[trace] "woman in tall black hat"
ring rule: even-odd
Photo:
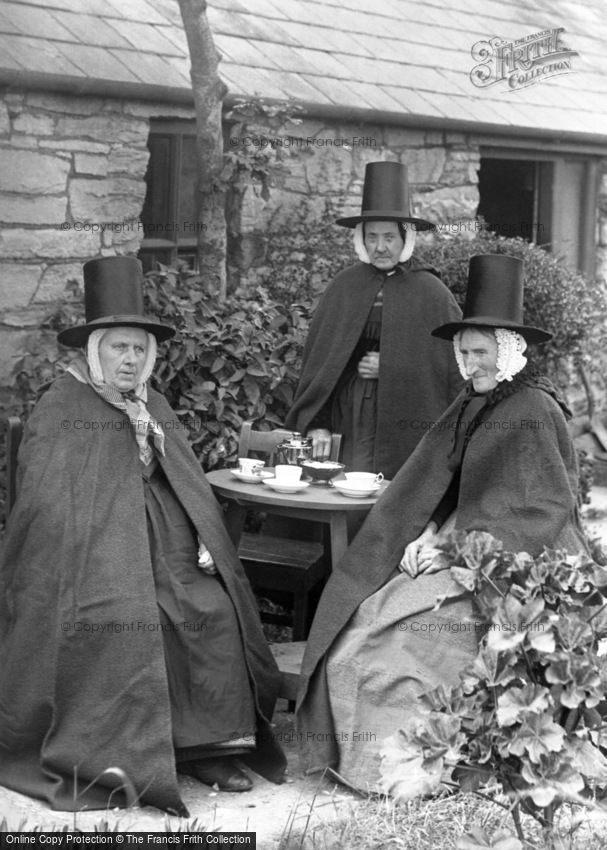
[[[309,769],[332,766],[351,784],[363,790],[379,791],[379,752],[383,741],[419,710],[418,695],[441,685],[457,685],[460,671],[475,657],[478,640],[471,603],[460,599],[433,610],[438,598],[452,593],[453,584],[436,544],[450,530],[489,532],[509,550],[539,554],[546,545],[576,553],[587,550],[577,508],[578,474],[576,456],[565,421],[569,412],[550,381],[528,370],[524,353],[528,344],[545,342],[551,334],[523,323],[523,268],[521,260],[505,255],[481,255],[471,258],[464,318],[435,328],[433,336],[453,341],[455,356],[467,384],[450,408],[436,421],[423,423],[427,433],[371,513],[326,587],[311,630],[304,661],[298,721]]]
[[[435,326],[461,318],[461,312],[450,292],[431,270],[422,267],[412,258],[417,230],[433,229],[431,222],[411,215],[406,165],[396,162],[370,162],[366,167],[361,215],[338,219],[338,225],[354,229],[354,245],[360,262],[337,275],[324,294],[313,317],[305,347],[298,389],[286,425],[312,437],[316,457],[329,456],[331,432],[342,433],[343,461],[349,469],[380,472],[391,479],[424,435],[414,420],[433,420],[439,417],[461,388],[461,379],[449,352],[429,334]]]
[[[187,773],[224,791],[247,791],[252,781],[235,756],[271,780],[281,782],[286,762],[269,728],[278,685],[278,672],[261,631],[255,603],[210,488],[177,418],[162,396],[147,386],[155,361],[157,344],[174,335],[174,330],[143,314],[141,265],[134,257],[114,257],[89,261],[84,267],[86,324],[61,332],[59,342],[82,350],[42,397],[27,423],[19,458],[19,495],[9,520],[0,577],[0,784],[46,800],[55,809],[77,809],[124,805],[135,794],[139,802],[184,815],[176,771]]]

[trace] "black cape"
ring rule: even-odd
[[[143,803],[184,814],[177,783],[162,633],[138,630],[137,624],[158,621],[138,452],[126,415],[105,402],[89,387],[67,374],[56,380],[35,408],[27,424],[19,458],[20,494],[9,519],[0,579],[0,783],[21,792],[47,800],[54,809],[73,809],[73,774],[77,768],[80,791],[107,767],[119,767],[128,775]],[[164,428],[166,457],[158,457],[169,483],[213,557],[236,612],[257,713],[258,747],[248,759],[250,766],[269,779],[281,782],[286,761],[269,728],[280,676],[265,641],[249,585],[223,524],[221,512],[179,421],[162,396],[150,390],[147,409]],[[109,791],[98,784],[77,800],[76,807],[106,807]],[[108,624],[110,631],[91,633],[75,623]],[[115,794],[110,805],[122,804]]]
[[[368,264],[360,263],[339,273],[321,298],[313,318],[305,345],[300,379],[293,405],[286,420],[286,426],[305,434],[314,418],[331,396],[359,340],[379,289],[383,287],[382,327],[381,333],[376,446],[374,469],[392,478],[423,436],[427,427],[438,419],[460,390],[463,383],[449,345],[431,336],[430,332],[439,325],[461,319],[461,311],[447,287],[427,269],[401,270],[389,277]]]
[[[455,530],[489,532],[509,550],[539,554],[544,546],[564,549],[572,553],[586,551],[586,541],[579,521],[577,460],[562,407],[549,392],[518,380],[507,396],[484,409],[480,425],[471,436],[462,464]],[[298,705],[298,724],[305,758],[310,769],[336,765],[338,756],[327,691],[324,662],[333,643],[361,602],[398,574],[397,567],[407,544],[421,534],[451,482],[452,474],[447,462],[451,451],[460,408],[467,394],[466,389],[433,427],[380,498],[326,586],[317,609],[305,652]],[[436,598],[443,589],[442,573],[411,578],[411,597]]]

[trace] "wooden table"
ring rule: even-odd
[[[303,491],[293,494],[280,494],[264,484],[246,484],[235,478],[228,468],[207,473],[207,478],[218,498],[229,500],[225,520],[229,535],[237,549],[240,540],[247,510],[254,510],[327,524],[330,530],[330,560],[332,569],[338,563],[348,547],[347,514],[353,512],[369,512],[389,482],[384,481],[378,493],[368,498],[349,498],[328,485],[312,484]]]

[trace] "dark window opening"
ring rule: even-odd
[[[150,134],[148,144],[150,155],[146,176],[146,195],[141,215],[144,235],[139,254],[145,271],[156,268],[157,262],[171,266],[183,263],[193,269],[197,269],[197,239],[201,225],[197,220],[196,208],[197,174],[195,141],[193,125],[184,122]]]
[[[490,230],[505,237],[519,237],[540,245],[548,245],[551,241],[551,211],[552,163],[517,160],[482,158],[479,173],[479,189],[480,199],[478,215],[482,217]]]

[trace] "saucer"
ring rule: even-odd
[[[332,481],[332,487],[343,495],[352,498],[367,498],[377,493],[381,488],[381,484],[370,484],[364,487],[354,487],[346,481]]]
[[[233,477],[244,483],[256,484],[261,483],[264,478],[272,477],[272,473],[262,470],[256,473],[241,472],[240,470],[232,469],[230,471]]]
[[[295,482],[283,481],[279,481],[274,477],[263,480],[262,482],[277,492],[286,494],[290,494],[298,492],[310,486],[308,482],[299,480]]]

